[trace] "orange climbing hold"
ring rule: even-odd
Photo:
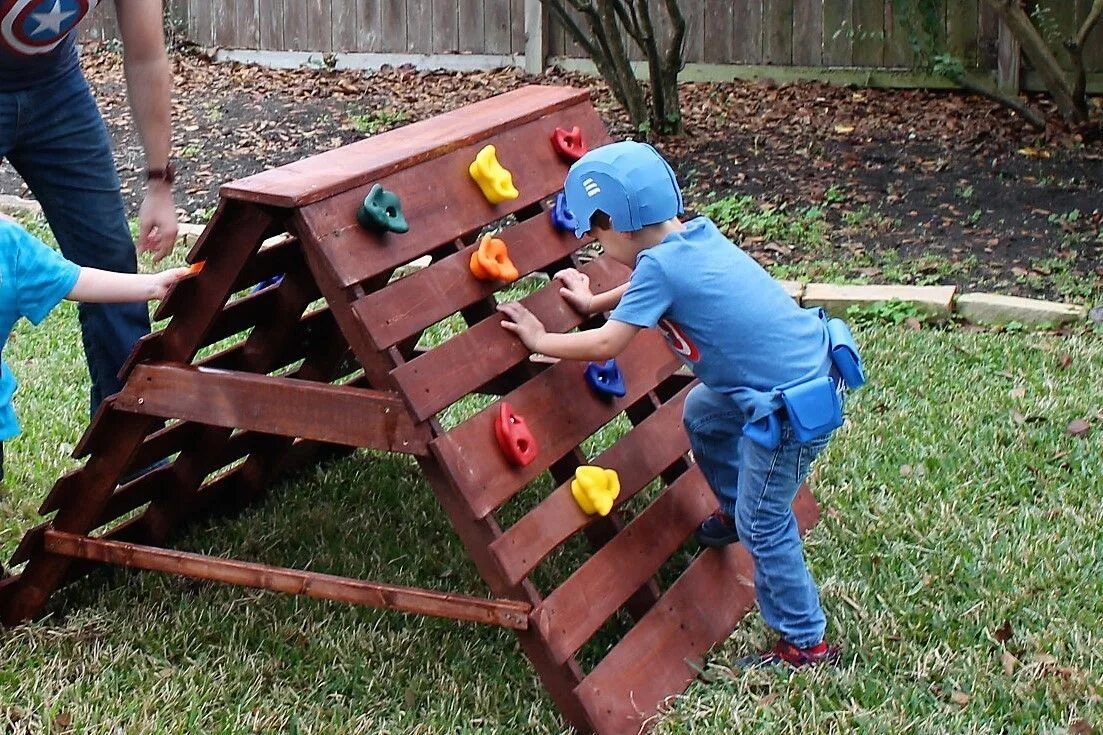
[[[475,160],[469,165],[469,172],[471,176],[478,184],[483,194],[490,203],[497,204],[507,200],[516,199],[520,194],[513,184],[511,174],[497,159],[495,146],[487,145],[479,151]]]
[[[506,243],[501,239],[486,234],[482,239],[477,249],[472,253],[470,261],[470,270],[475,277],[484,280],[497,280],[511,282],[519,279],[519,272],[510,260]]]

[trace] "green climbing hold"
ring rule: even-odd
[[[406,233],[410,228],[402,212],[400,199],[397,194],[383,188],[379,183],[373,185],[357,212],[357,219],[361,226],[371,230],[382,232]]]

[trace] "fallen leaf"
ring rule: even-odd
[[[922,328],[922,323],[915,317],[907,317],[904,323],[907,328],[913,331],[920,331]]]
[[[899,472],[902,477],[907,477],[911,475],[913,471],[912,466],[904,464],[900,466]]]
[[[1078,719],[1070,723],[1068,731],[1071,735],[1092,735],[1095,731],[1094,725],[1083,719]]]
[[[1025,398],[1026,394],[1026,389],[1022,387],[1018,387],[1010,390],[1010,396],[1013,398],[1020,399]]]
[[[1028,146],[1018,150],[1018,154],[1030,157],[1048,159],[1052,156],[1048,151]]]
[[[1005,650],[1001,655],[1001,662],[1005,675],[1011,676],[1014,672],[1019,663],[1018,659],[1011,653]]]
[[[1020,412],[1014,409],[1011,413],[1011,417],[1014,423],[1019,425],[1023,425],[1026,421],[1026,417]]]
[[[65,731],[69,729],[72,723],[72,716],[66,712],[61,712],[53,717],[53,728],[57,731]]]
[[[996,630],[993,637],[999,643],[1004,643],[1012,638],[1014,631],[1011,623],[1006,619],[1001,626]]]
[[[964,708],[970,702],[970,696],[964,692],[954,691],[950,696],[950,701]]]
[[[1072,364],[1073,360],[1070,354],[1064,353],[1059,358],[1057,363],[1059,368],[1064,369],[1068,368]]]
[[[848,134],[854,132],[855,128],[854,126],[844,125],[834,125],[834,132],[841,134]]]
[[[1090,431],[1091,425],[1085,419],[1076,419],[1068,424],[1067,431],[1070,435],[1077,437],[1085,435]]]

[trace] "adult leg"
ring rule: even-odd
[[[802,445],[793,437],[791,426],[786,422],[783,426],[781,443],[775,450],[767,450],[745,438],[741,440],[743,465],[740,477],[735,518],[740,538],[754,559],[756,596],[764,621],[781,635],[783,640],[801,649],[812,647],[823,640],[826,624],[816,585],[807,567],[792,505],[797,491],[807,475],[811,462],[827,444],[829,436]]]
[[[8,158],[36,196],[64,255],[79,265],[120,272],[137,272],[136,253],[127,222],[108,134],[89,89],[79,69],[55,83],[26,93],[26,103],[20,111],[19,126]],[[91,406],[93,413],[102,400],[122,388],[117,375],[136,341],[151,330],[146,303],[79,305],[79,312],[85,352],[91,377]]]

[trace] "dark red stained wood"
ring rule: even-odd
[[[495,625],[520,630],[527,628],[530,604],[509,600],[493,600],[353,579],[337,576],[115,541],[88,538],[79,535],[47,530],[44,545],[46,552],[121,566],[169,573],[182,576],[380,608]]]
[[[659,409],[601,454],[591,460],[592,464],[617,470],[621,487],[615,508],[627,502],[664,470],[689,451],[688,437],[682,428],[681,418],[686,390]],[[539,504],[507,530],[490,546],[509,581],[517,582],[524,578],[549,554],[572,535],[588,525],[594,519],[581,511],[571,493],[570,483],[566,482],[558,487]]]
[[[670,696],[681,693],[697,675],[704,654],[715,644],[726,639],[739,621],[754,606],[753,566],[749,555],[740,543],[721,550],[710,550],[701,554],[663,596],[648,615],[631,630],[586,677],[576,690],[598,733],[636,733]],[[804,486],[793,505],[802,533],[818,521],[820,511],[810,492]]]
[[[178,418],[221,427],[236,428],[347,445],[413,453],[424,453],[428,432],[413,425],[400,398],[392,393],[342,386],[334,386],[287,378],[254,375],[176,365],[138,365],[116,399],[116,407],[122,411],[154,416]]]
[[[300,215],[318,249],[330,263],[339,284],[344,288],[391,268],[409,262],[487,224],[524,209],[560,190],[568,167],[551,148],[550,135],[556,126],[582,127],[588,140],[603,142],[607,139],[602,121],[588,104],[560,111],[506,131],[417,166],[366,182],[301,210]],[[373,183],[379,183],[399,196],[411,230],[403,235],[373,233],[358,225],[354,214]],[[467,171],[479,150],[486,144],[494,144],[500,161],[511,172],[519,197],[494,206],[488,202]]]
[[[627,395],[609,404],[591,396],[583,375],[583,364],[575,362],[562,362],[546,370],[506,397],[518,413],[526,418],[539,446],[538,457],[523,469],[510,466],[497,448],[492,426],[498,407],[494,404],[446,434],[430,442],[430,448],[453,478],[477,517],[483,517],[511,497],[529,482],[623,410],[641,397],[678,367],[678,362],[657,332],[650,330],[640,333],[618,359],[628,390]],[[574,401],[571,412],[558,410],[564,400]]]
[[[515,336],[501,327],[502,317],[495,315],[472,326],[464,332],[394,370],[392,376],[405,395],[412,412],[418,420],[428,418],[510,368],[527,360],[530,353]],[[564,301],[556,284],[550,284],[520,301],[543,321],[548,331],[563,332],[576,328],[584,319]],[[606,256],[584,266],[582,270],[590,276],[592,290],[603,291],[625,282],[628,271]]]
[[[501,282],[479,280],[472,277],[469,260],[479,244],[474,244],[459,252],[363,297],[353,304],[353,309],[377,345],[389,347],[459,310],[489,296],[502,286]],[[521,223],[505,228],[498,236],[506,242],[511,260],[523,276],[571,254],[583,244],[572,234],[555,231],[547,214],[542,213]]]
[[[694,468],[683,475],[616,536],[590,558],[532,612],[531,621],[543,635],[554,660],[563,661],[571,657],[640,586],[653,576],[690,535],[703,518],[717,508],[716,500],[699,470]]]
[[[472,144],[557,110],[588,102],[588,91],[571,88],[532,85],[426,120],[296,162],[224,185],[220,190],[220,196],[286,207],[304,206],[380,178],[400,169],[419,164],[461,147]]]

